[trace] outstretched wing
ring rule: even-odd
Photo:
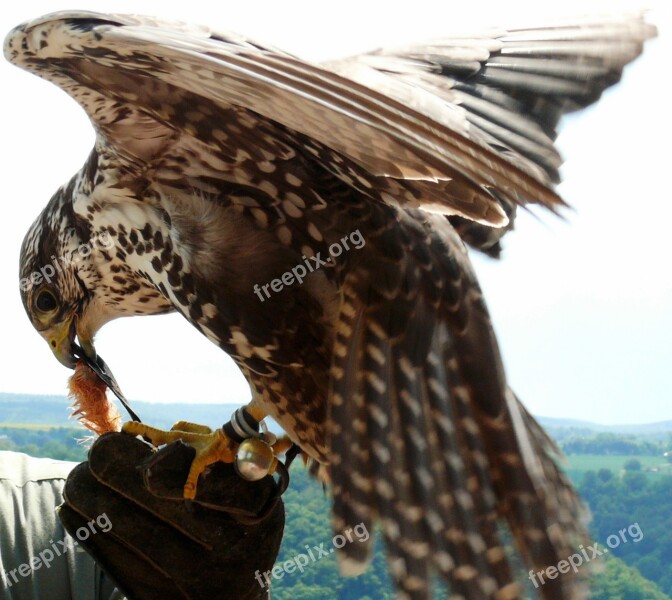
[[[561,116],[597,101],[605,89],[619,81],[625,66],[641,53],[644,41],[656,35],[656,29],[637,15],[618,15],[558,21],[541,26],[498,29],[434,40],[426,44],[376,51],[328,63],[324,66],[435,118],[549,186],[559,181],[560,156],[554,144]],[[492,256],[499,256],[499,240],[513,226],[516,204],[492,189],[510,220],[505,228],[494,228],[457,217],[450,218],[464,241]]]
[[[641,54],[644,42],[655,35],[657,29],[635,14],[606,17],[577,19],[533,27],[491,30],[476,34],[434,40],[425,44],[393,49],[384,49],[325,64],[326,67],[400,101],[447,124],[464,136],[476,141],[547,184],[558,183],[561,159],[554,145],[559,119],[564,114],[585,107],[598,100],[604,90],[620,80],[624,67]]]
[[[423,94],[426,101],[418,105],[377,91],[328,70],[234,35],[146,18],[73,12],[58,13],[24,24],[11,32],[5,42],[5,55],[11,62],[50,80],[72,95],[85,108],[103,142],[128,161],[150,162],[170,145],[193,146],[218,158],[225,155],[230,169],[252,150],[255,157],[262,147],[277,149],[273,135],[254,134],[255,114],[301,133],[348,157],[372,176],[404,181],[405,193],[386,197],[386,201],[426,208],[502,227],[508,220],[494,193],[513,203],[538,202],[552,208],[562,203],[539,173],[526,172],[470,136],[448,116],[453,112],[441,97],[431,93]],[[235,140],[221,129],[222,114],[233,107],[244,110],[251,127],[242,126]]]
[[[543,570],[572,554],[583,540],[584,512],[565,475],[554,462],[555,447],[507,386],[492,327],[476,279],[455,233],[438,219],[423,230],[421,214],[413,224],[402,218],[381,235],[405,240],[404,252],[379,255],[347,276],[332,370],[331,444],[333,460],[335,530],[381,519],[397,584],[412,598],[427,598],[429,576],[434,569],[450,581],[452,593],[465,598],[519,598],[498,530],[497,521],[506,520],[519,550],[537,570]],[[424,46],[359,56],[327,65],[344,75],[429,113],[429,103],[441,98],[451,126],[550,185],[558,179],[559,156],[553,144],[560,115],[596,101],[604,89],[618,80],[625,64],[640,54],[642,42],[656,31],[639,19],[625,19],[513,31],[441,41]],[[546,582],[540,591],[547,598],[581,598],[583,586],[569,574]],[[345,569],[357,573],[368,560],[370,549],[365,543],[345,547]],[[498,238],[485,240],[477,224],[468,225],[478,247],[491,251]]]
[[[363,522],[369,528],[379,519],[389,549],[392,571],[398,585],[413,598],[427,598],[429,575],[435,570],[450,582],[452,593],[465,598],[519,598],[498,529],[499,522],[507,521],[520,552],[539,570],[558,563],[583,541],[583,512],[570,484],[554,462],[552,445],[508,388],[490,319],[460,238],[445,219],[433,214],[428,222],[418,213],[401,215],[371,242],[385,248],[385,238],[404,239],[403,250],[396,253],[372,252],[346,278],[332,369],[331,440],[335,530],[339,531]],[[545,598],[564,599],[578,597],[579,587],[570,575],[551,581],[542,589]],[[356,573],[367,563],[371,546],[351,543],[345,547],[344,570]]]

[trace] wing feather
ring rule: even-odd
[[[148,162],[175,143],[225,155],[233,162],[263,141],[249,132],[255,143],[244,144],[245,135],[223,139],[198,126],[204,114],[225,120],[233,107],[257,114],[303,134],[348,157],[373,176],[403,179],[409,193],[394,201],[414,203],[434,211],[457,214],[487,225],[504,226],[509,218],[496,197],[515,204],[537,202],[554,209],[563,204],[550,185],[558,179],[559,158],[551,142],[559,114],[595,100],[603,89],[618,79],[624,65],[640,53],[643,40],[655,33],[640,17],[532,29],[492,30],[473,37],[458,37],[394,51],[384,51],[320,67],[242,37],[193,26],[142,17],[67,11],[47,16],[14,29],[4,43],[7,59],[60,85],[84,107],[107,144],[131,161]],[[500,90],[514,103],[492,102],[482,88]]]
[[[447,113],[446,106],[453,110],[451,124],[463,135],[478,142],[495,153],[500,153],[517,167],[549,185],[559,180],[560,157],[553,145],[559,118],[566,113],[596,101],[604,90],[619,80],[624,67],[641,53],[644,41],[656,35],[656,28],[644,21],[641,15],[617,15],[559,21],[543,27],[492,29],[476,35],[460,35],[395,49],[385,49],[329,63],[329,68],[396,98],[413,95],[417,109],[423,111],[420,94],[408,91],[418,86],[444,102],[443,111],[434,107],[434,113]]]
[[[389,221],[391,227],[403,230],[404,250],[398,259],[390,259],[379,236],[380,256],[370,248],[360,267],[347,273],[331,374],[330,445],[333,458],[330,473],[334,486],[334,521],[336,530],[380,521],[392,572],[398,587],[415,600],[430,598],[427,574],[437,572],[448,582],[452,593],[465,598],[520,598],[500,535],[500,526],[506,523],[523,558],[536,569],[557,563],[583,541],[583,508],[553,458],[553,450],[541,429],[508,389],[492,327],[464,248],[447,221],[418,213],[409,217],[401,214]],[[546,599],[580,598],[582,581],[569,577],[549,582],[542,591]],[[359,572],[370,556],[357,544],[342,548],[347,572]]]
[[[430,204],[434,210],[463,214],[469,218],[496,225],[506,224],[506,216],[487,188],[496,188],[516,202],[540,202],[552,208],[560,203],[558,196],[534,175],[511,168],[511,164],[466,136],[394,98],[289,55],[208,31],[135,17],[94,16],[90,13],[59,13],[16,28],[5,41],[5,54],[11,62],[53,81],[80,102],[107,143],[122,154],[126,153],[124,136],[119,134],[120,124],[131,128],[134,122],[152,119],[162,125],[160,137],[154,128],[151,139],[163,137],[169,142],[173,131],[190,134],[201,142],[223,143],[199,129],[196,114],[223,111],[236,107],[256,113],[320,142],[348,157],[372,175],[406,180],[420,203]],[[105,120],[119,113],[122,104],[125,119]],[[228,139],[224,145],[240,142]],[[237,147],[228,150],[235,156]]]

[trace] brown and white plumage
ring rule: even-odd
[[[83,106],[97,130],[96,147],[81,171],[54,196],[27,236],[22,252],[21,277],[25,279],[53,256],[108,233],[116,244],[59,274],[53,283],[27,288],[22,297],[31,320],[66,365],[75,333],[88,344],[98,328],[116,316],[178,311],[235,360],[250,383],[254,401],[275,417],[306,453],[327,466],[334,497],[334,528],[381,522],[396,584],[409,598],[427,598],[431,572],[439,571],[458,598],[519,598],[497,529],[505,521],[528,564],[545,569],[573,552],[583,533],[581,505],[554,461],[552,445],[508,387],[488,313],[462,241],[495,255],[519,205],[540,204],[555,211],[564,204],[553,190],[560,159],[552,143],[560,115],[595,101],[655,32],[639,17],[590,20],[539,28],[503,30],[366,55],[318,66],[238,36],[135,16],[59,13],[19,26],[5,40],[7,59],[61,86]],[[290,287],[260,303],[253,292],[254,283],[268,283],[312,255],[328,256],[329,248],[357,229],[366,243],[310,274],[303,285]],[[545,584],[540,593],[554,599],[579,597],[581,587],[568,575]],[[346,572],[359,571],[369,558],[370,544],[347,544],[342,551]]]

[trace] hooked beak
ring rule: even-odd
[[[140,422],[139,418],[128,404],[114,376],[102,357],[98,356],[91,338],[76,327],[76,318],[72,317],[43,334],[49,343],[55,356],[60,363],[73,370],[79,361],[83,361],[107,386],[119,399],[125,407],[133,420]],[[77,337],[79,344],[75,343],[75,337]]]
[[[98,359],[96,351],[92,341],[89,337],[81,334],[77,329],[74,317],[65,321],[48,331],[45,335],[54,355],[60,363],[69,368],[74,369],[76,364],[80,359],[84,360],[87,364],[96,363]],[[75,343],[75,337],[78,337],[79,345]]]

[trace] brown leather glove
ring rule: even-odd
[[[284,508],[280,495],[288,481],[285,470],[280,486],[271,476],[257,482],[246,481],[237,475],[232,465],[217,463],[199,483],[198,494],[192,504],[182,500],[182,490],[194,453],[193,449],[179,442],[171,444],[157,452],[153,447],[130,435],[111,433],[100,437],[91,448],[88,461],[79,465],[71,472],[64,489],[64,502],[60,509],[60,517],[66,529],[99,563],[129,600],[255,600],[269,598],[262,574],[272,568],[281,543],[284,526]]]

